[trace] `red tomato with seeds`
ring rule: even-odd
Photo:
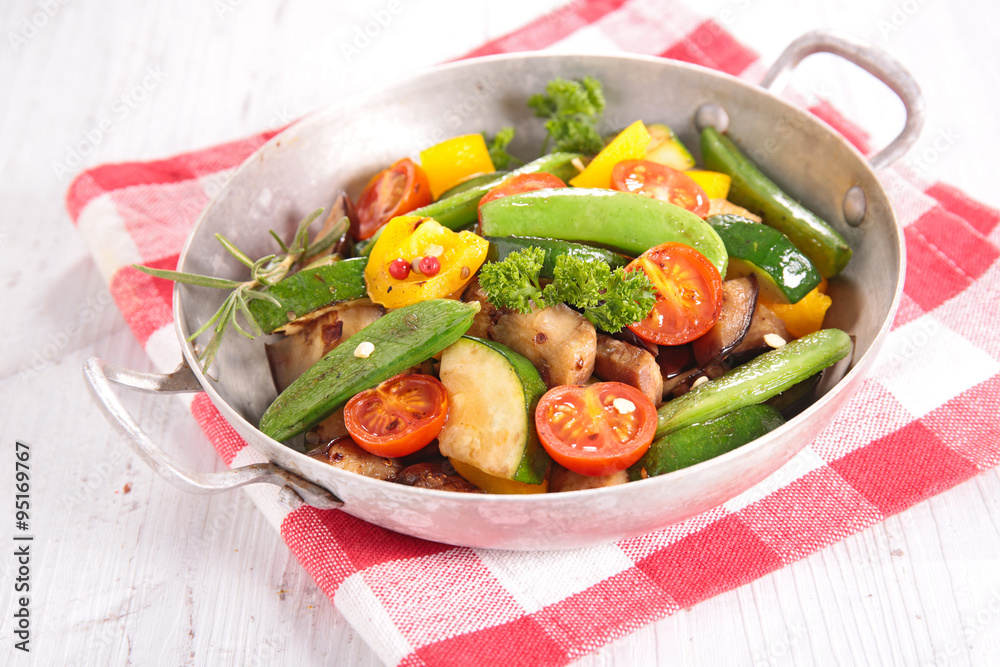
[[[369,238],[385,223],[392,218],[407,213],[432,203],[432,196],[427,175],[421,167],[408,158],[403,158],[378,174],[370,180],[358,199],[357,212],[358,223],[351,226],[351,235],[358,240]]]
[[[682,172],[658,163],[646,160],[624,160],[615,165],[612,172],[612,188],[620,191],[636,193],[671,203],[691,211],[703,219],[708,214],[710,201],[704,190],[692,179]]]
[[[360,447],[373,454],[386,457],[401,457],[417,451],[433,441],[439,434],[446,420],[448,409],[447,390],[439,380],[429,375],[403,373],[383,382],[376,387],[359,393],[348,401],[344,410],[345,425],[352,438]]]
[[[626,267],[626,271],[644,271],[657,291],[657,301],[649,315],[641,321],[628,326],[631,330],[643,339],[662,345],[679,345],[690,341],[706,333],[718,319],[722,304],[722,279],[717,269],[705,256],[690,246],[678,243],[665,243],[647,250]]]
[[[538,402],[535,413],[536,428],[543,447],[557,463],[574,472],[590,476],[603,476],[624,470],[641,458],[652,442],[657,424],[657,414],[652,401],[636,388],[620,382],[601,382],[589,385],[562,385],[549,390]]]

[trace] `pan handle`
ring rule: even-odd
[[[807,33],[790,44],[774,63],[761,82],[761,86],[776,92],[784,86],[791,72],[804,58],[815,53],[823,52],[835,54],[870,73],[896,93],[903,103],[906,113],[906,121],[899,135],[889,144],[870,158],[871,165],[876,170],[889,166],[905,154],[918,137],[925,121],[925,106],[920,88],[911,74],[889,54],[875,45],[839,32],[819,30]]]
[[[185,361],[173,372],[165,375],[135,371],[121,367],[98,358],[88,358],[84,363],[84,376],[92,396],[110,423],[138,455],[157,473],[178,488],[191,493],[212,494],[255,483],[271,483],[281,486],[284,501],[293,506],[304,502],[320,509],[340,509],[344,503],[330,492],[272,463],[257,463],[221,472],[203,472],[187,470],[154,443],[126,409],[113,390],[112,383],[140,391],[158,394],[169,394],[201,391],[202,387]]]

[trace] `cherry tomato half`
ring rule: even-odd
[[[369,238],[389,219],[404,214],[431,203],[432,197],[428,179],[423,169],[408,158],[403,158],[379,173],[370,180],[358,199],[357,211],[358,225],[352,223],[351,234],[358,240]]]
[[[656,199],[666,201],[691,211],[702,218],[708,216],[710,201],[703,188],[687,175],[682,172],[652,161],[642,160],[624,160],[616,164],[612,172],[612,188],[616,190],[641,194]]]
[[[678,243],[665,243],[649,249],[628,265],[626,271],[645,271],[657,292],[657,300],[652,311],[645,319],[628,327],[642,338],[661,345],[679,345],[690,341],[706,333],[718,318],[722,305],[722,281],[718,270],[705,256],[690,246]]]
[[[519,174],[508,179],[493,188],[485,195],[481,199],[479,203],[479,210],[486,203],[506,196],[548,188],[566,188],[566,184],[559,178],[546,172],[536,172],[538,173]]]
[[[543,447],[557,463],[574,472],[590,476],[601,476],[624,470],[640,459],[650,446],[656,430],[657,418],[655,407],[648,397],[632,386],[618,382],[602,382],[589,385],[562,385],[549,390],[538,402],[535,413],[536,428]]]
[[[410,454],[424,447],[438,436],[446,420],[448,409],[447,391],[440,381],[429,375],[403,373],[385,381],[376,387],[359,393],[348,401],[344,410],[345,425],[352,438],[360,447],[377,456],[398,457]]]

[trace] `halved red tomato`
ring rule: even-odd
[[[601,476],[624,470],[641,458],[652,442],[657,424],[657,414],[652,401],[636,388],[620,382],[601,382],[589,385],[562,385],[549,390],[538,402],[535,413],[536,428],[543,447],[557,463],[574,472],[590,476]]]
[[[641,194],[656,199],[666,201],[691,211],[703,219],[708,214],[710,201],[703,188],[687,175],[682,172],[658,163],[646,160],[624,160],[616,164],[612,172],[612,188],[616,190]]]
[[[690,246],[678,243],[665,243],[649,249],[628,265],[626,271],[644,271],[657,290],[657,300],[651,313],[643,320],[628,327],[642,338],[661,345],[679,345],[690,341],[706,333],[718,318],[722,305],[722,281],[718,270],[705,256]]]
[[[538,173],[519,174],[508,179],[493,188],[485,195],[481,199],[479,203],[479,210],[486,203],[506,196],[548,188],[563,188],[567,187],[563,181],[554,175],[544,172],[536,172]]]
[[[427,445],[438,436],[446,420],[448,409],[447,391],[440,381],[429,375],[404,373],[384,381],[376,387],[357,394],[347,402],[344,411],[345,425],[353,440],[366,451],[379,456],[398,457],[413,453]]]
[[[357,211],[358,225],[352,224],[350,233],[358,240],[369,238],[386,222],[394,217],[408,213],[432,202],[432,196],[427,175],[421,167],[408,158],[403,158],[379,173],[370,180],[358,199]]]

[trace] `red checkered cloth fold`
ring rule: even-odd
[[[303,507],[290,513],[263,492],[254,500],[279,528],[289,547],[372,648],[390,665],[562,665],[665,615],[752,580],[818,550],[1000,463],[1000,339],[991,332],[1000,319],[999,214],[945,183],[923,184],[914,176],[893,168],[880,174],[906,231],[907,271],[904,299],[877,370],[826,431],[774,476],[734,500],[679,525],[620,543],[569,552],[517,553],[449,547],[395,534],[338,512]],[[87,242],[129,326],[157,365],[166,371],[176,365],[180,351],[171,326],[171,285],[131,269],[132,262],[173,269],[185,238],[204,206],[238,165],[274,132],[158,161],[100,166],[79,175],[67,194],[67,208]],[[615,50],[653,54],[701,64],[753,80],[761,75],[756,55],[718,25],[669,0],[590,0],[571,4],[475,51],[470,56],[530,49]],[[226,423],[203,393],[190,403],[193,414],[229,466],[260,460]],[[823,102],[809,108],[864,151],[867,136]]]

